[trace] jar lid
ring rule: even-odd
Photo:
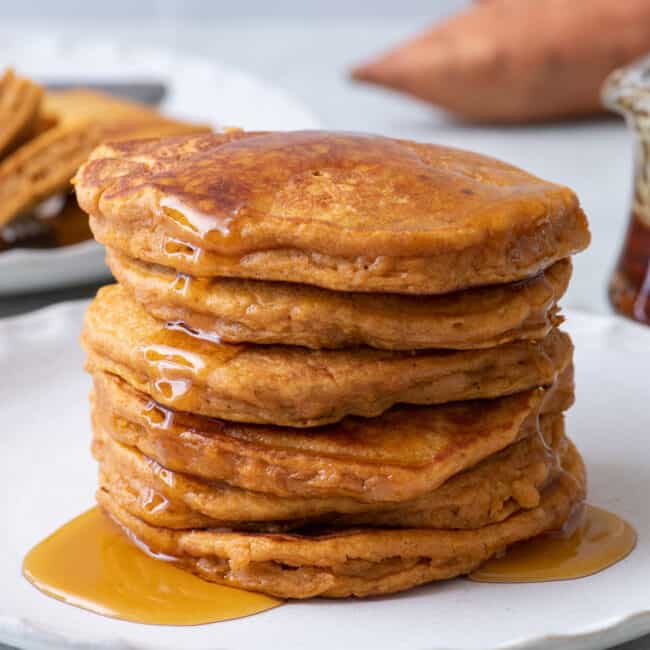
[[[650,56],[645,56],[629,65],[616,70],[609,75],[602,88],[602,100],[605,107],[622,114],[627,118],[650,118]]]

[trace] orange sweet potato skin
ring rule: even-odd
[[[381,85],[407,93],[441,107],[465,119],[485,122],[524,123],[588,115],[601,111],[599,94],[602,83],[609,72],[650,51],[650,0],[483,0],[377,59],[353,70],[353,78]]]

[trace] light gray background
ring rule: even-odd
[[[378,132],[470,148],[503,158],[550,179],[562,182],[576,189],[591,220],[594,241],[589,251],[576,258],[574,281],[564,303],[590,311],[607,312],[606,283],[617,254],[626,222],[631,173],[631,141],[621,122],[606,120],[521,128],[482,128],[456,123],[431,108],[390,93],[350,83],[345,75],[351,66],[426,26],[429,22],[466,4],[461,0],[436,1],[413,0],[361,2],[334,0],[327,2],[240,0],[233,2],[198,2],[114,0],[98,3],[68,0],[27,2],[0,0],[0,38],[3,30],[21,31],[27,40],[32,30],[46,30],[72,38],[116,39],[123,44],[136,43],[188,50],[234,65],[287,89],[313,110],[327,128]],[[0,316],[21,312],[55,301],[92,295],[96,287],[22,297],[0,298]],[[647,650],[650,646],[650,636],[618,647],[622,650]]]
[[[419,1],[358,3],[336,0],[326,3],[300,3],[290,0],[266,3],[249,0],[234,3],[162,2],[130,3],[120,0],[102,4],[61,0],[56,3],[41,2],[23,3],[0,0],[0,4],[8,18],[0,18],[0,39],[4,29],[25,34],[26,41],[33,30],[47,31],[73,39],[114,39],[123,44],[138,43],[191,51],[234,65],[289,90],[315,112],[327,128],[377,132],[469,148],[500,157],[547,178],[575,188],[589,216],[594,236],[590,249],[576,258],[574,279],[563,304],[590,311],[607,312],[606,285],[620,246],[627,218],[632,162],[631,140],[621,121],[601,120],[530,127],[484,128],[456,123],[430,107],[396,94],[349,82],[348,71],[356,63],[404,39],[437,18],[466,3],[459,0],[431,3],[430,16],[422,15],[427,4]],[[92,294],[92,288],[11,299],[0,299],[0,316],[24,311],[53,301]],[[253,14],[256,5],[259,13],[271,6],[276,14],[264,17]],[[115,15],[133,5],[135,13]],[[152,7],[152,15],[145,17],[143,7]]]
[[[2,0],[1,8],[3,17],[30,18],[36,16],[71,17],[76,19],[82,17],[98,18],[111,17],[123,18],[144,17],[177,17],[182,15],[194,18],[258,18],[263,17],[318,18],[326,16],[338,18],[351,17],[421,16],[425,17],[438,16],[469,4],[469,0],[368,0],[364,1],[344,0],[330,0],[323,2],[304,0],[239,0],[235,1],[185,0],[112,0],[108,2],[98,2],[79,0],[36,0],[29,2],[21,2]]]

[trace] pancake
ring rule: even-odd
[[[506,397],[424,407],[396,407],[376,418],[348,417],[336,424],[305,430],[265,425],[238,424],[175,411],[162,406],[114,375],[97,371],[93,376],[92,416],[94,431],[137,449],[167,468],[212,481],[223,481],[243,489],[273,494],[282,497],[349,497],[365,503],[406,501],[436,489],[451,477],[518,441],[539,432],[539,415],[559,414],[573,403],[573,368],[568,368],[550,389],[538,388]]]
[[[500,521],[522,508],[532,508],[539,504],[541,491],[555,477],[567,445],[562,416],[551,415],[542,417],[541,435],[533,435],[484,460],[474,467],[452,477],[437,489],[418,498],[397,504],[366,504],[347,498],[323,498],[281,497],[239,489],[223,483],[207,481],[166,468],[132,448],[124,446],[108,436],[98,433],[93,440],[93,452],[100,464],[100,489],[105,488],[123,509],[152,525],[180,529],[203,527],[274,532],[326,526],[340,528],[360,526],[389,527],[422,527],[455,529],[476,528]]]
[[[17,215],[25,212],[53,194],[67,191],[70,186],[70,180],[79,166],[96,146],[106,139],[158,136],[183,133],[192,133],[210,130],[205,127],[167,119],[151,108],[90,90],[79,89],[46,93],[42,109],[53,125],[15,151],[0,163],[0,227],[7,223]]]
[[[463,349],[492,347],[516,340],[542,339],[561,321],[556,303],[566,290],[571,274],[570,259],[561,260],[532,279],[516,283],[475,289],[443,296],[410,296],[391,294],[335,292],[307,285],[226,278],[193,278],[164,267],[144,263],[109,249],[107,261],[118,282],[129,290],[150,314],[163,321],[184,323],[191,328],[230,343],[282,344],[303,346],[314,349],[351,347],[364,344],[379,349],[403,350],[440,348]]]
[[[88,354],[87,367],[90,372],[103,371],[120,376],[137,389],[150,395],[159,402],[175,409],[240,422],[267,423],[298,427],[316,426],[337,421],[346,415],[377,416],[396,403],[431,404],[459,400],[497,397],[552,383],[571,358],[572,346],[567,335],[555,330],[543,340],[510,343],[496,348],[462,351],[434,351],[404,352],[375,350],[371,348],[317,351],[285,346],[234,345],[202,340],[184,330],[171,329],[152,317],[118,284],[100,290],[86,313],[82,342]]]
[[[113,143],[97,148],[76,175],[75,184],[79,203],[91,216],[91,227],[97,240],[137,259],[175,269],[195,277],[235,277],[311,284],[335,290],[427,294],[445,293],[474,286],[505,283],[526,279],[587,246],[590,238],[585,217],[574,194],[567,188],[548,183],[514,167],[482,155],[439,146],[373,136],[323,132],[253,133],[234,131],[229,133]]]
[[[121,508],[106,489],[98,490],[98,504],[121,526],[131,539],[136,539],[152,552],[176,559],[179,565],[207,580],[285,598],[367,596],[398,592],[427,582],[446,579],[469,572],[513,543],[562,527],[585,494],[585,473],[581,458],[572,445],[564,458],[563,471],[544,492],[538,507],[518,512],[501,522],[474,530],[390,529],[356,529],[318,532],[313,534],[272,534],[200,529],[181,531],[151,526]]]
[[[7,69],[0,79],[0,157],[4,156],[27,139],[31,133],[37,120],[43,92],[41,87],[26,79],[16,76],[13,70]]]

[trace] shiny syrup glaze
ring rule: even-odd
[[[33,548],[26,556],[23,566],[23,574],[34,586],[47,595],[75,606],[103,615],[140,623],[166,625],[195,625],[234,619],[262,612],[280,605],[282,601],[263,595],[207,582],[175,566],[168,558],[152,557],[127,538],[118,527],[96,508],[92,508],[63,526]]]
[[[234,242],[241,237],[240,224],[245,218],[262,216],[281,197],[276,193],[293,184],[302,184],[307,177],[313,185],[327,173],[335,174],[358,169],[390,166],[394,183],[412,181],[415,174],[420,184],[440,179],[441,171],[425,162],[412,150],[391,139],[369,135],[305,131],[282,133],[232,133],[230,139],[193,154],[188,179],[176,174],[174,183],[166,177],[159,179],[167,191],[160,203],[160,214],[176,224],[180,229],[207,240]]]
[[[610,284],[609,291],[610,300],[614,308],[625,316],[646,324],[650,324],[650,223],[633,213],[629,226],[622,252]]]
[[[249,226],[274,215],[306,225],[312,220],[328,222],[313,215],[339,211],[340,204],[351,206],[341,219],[354,229],[422,230],[423,215],[431,215],[432,188],[437,188],[440,201],[447,205],[468,204],[467,211],[502,196],[501,175],[508,174],[499,167],[480,169],[457,154],[444,150],[429,152],[418,145],[372,135],[307,131],[284,133],[236,133],[199,139],[196,150],[171,162],[164,158],[160,166],[147,180],[163,194],[155,214],[168,232],[162,247],[166,255],[194,262],[201,257],[203,246],[225,256],[245,255],[259,250]],[[359,221],[360,206],[378,201],[385,214],[375,214],[371,223]],[[454,210],[439,210],[436,214],[436,228],[455,221]],[[530,179],[513,178],[511,173],[508,181],[529,183]],[[488,197],[481,202],[480,192],[487,193]],[[396,214],[400,214],[400,224],[394,224]],[[381,187],[391,188],[381,195]],[[389,253],[376,251],[371,256]],[[493,173],[497,182],[491,182]]]
[[[179,409],[183,409],[183,399],[191,389],[194,381],[204,382],[210,374],[222,367],[238,355],[245,347],[232,344],[220,344],[218,338],[207,336],[180,323],[169,323],[165,328],[139,347],[139,351],[145,363],[152,368],[156,380],[152,382],[151,389],[152,396],[172,403]]]
[[[544,535],[512,546],[500,557],[491,559],[468,576],[473,581],[503,583],[556,581],[580,578],[595,574],[622,560],[630,554],[636,545],[636,532],[630,524],[611,512],[587,504],[576,512],[563,531]]]

